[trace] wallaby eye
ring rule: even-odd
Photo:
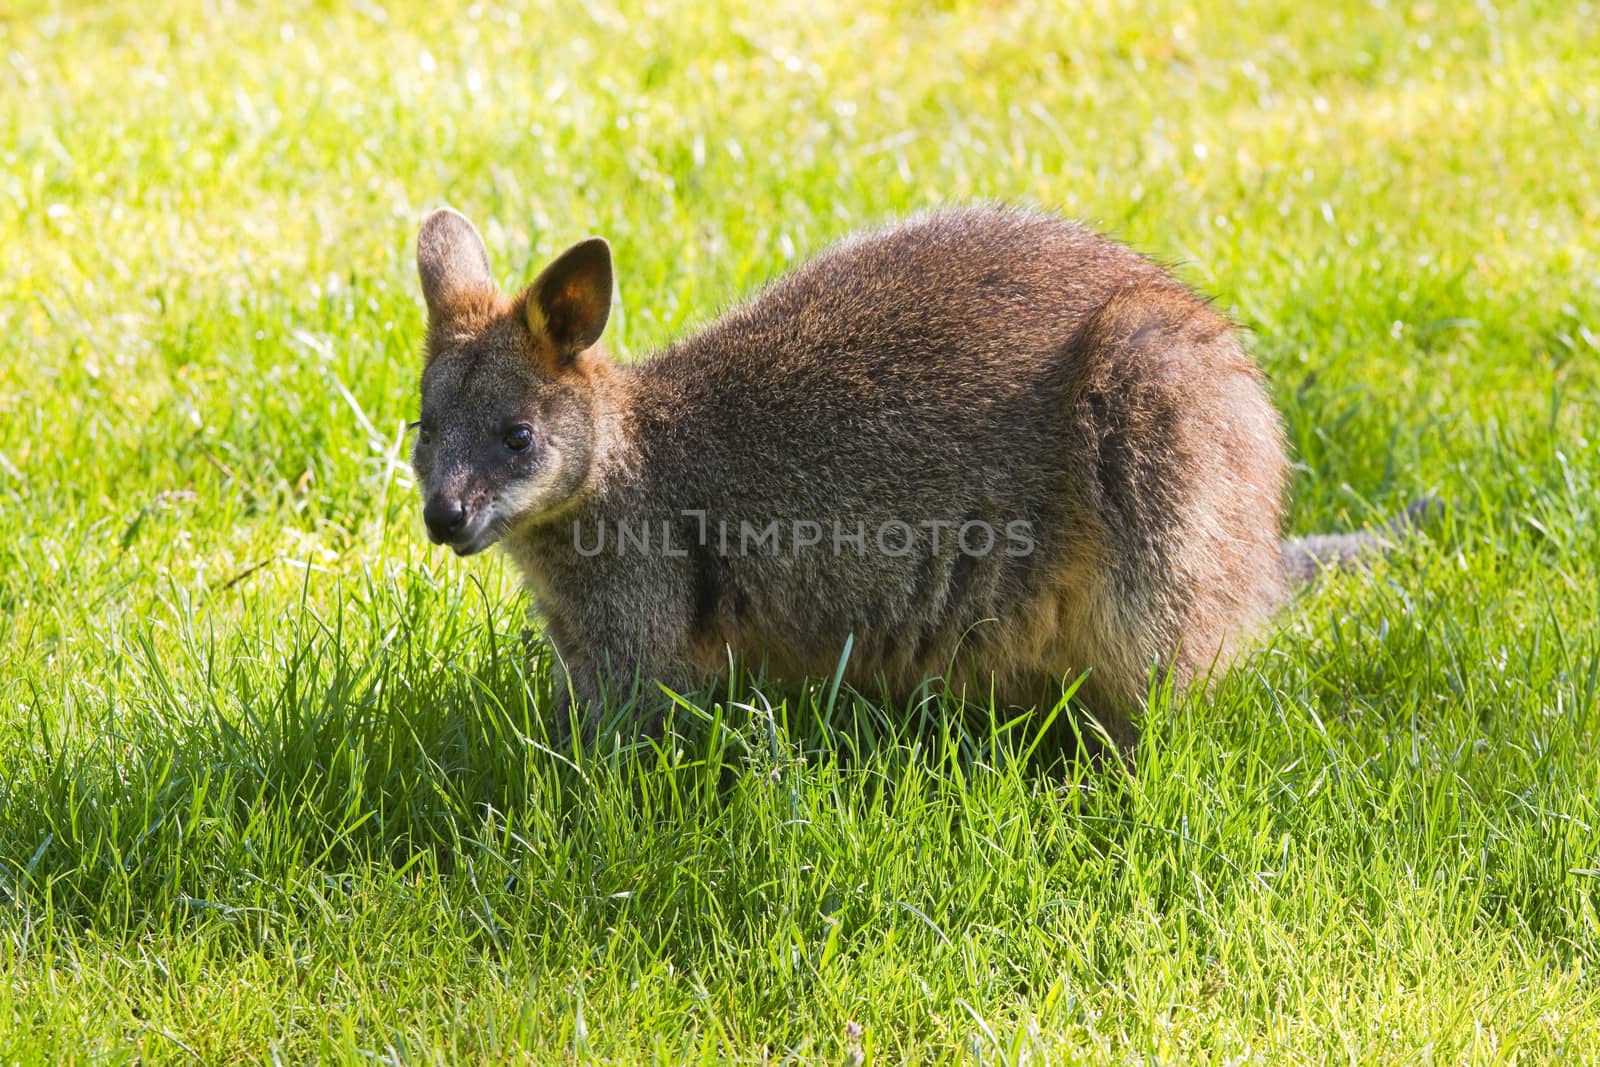
[[[408,424],[407,429],[418,431],[418,440],[420,444],[425,445],[431,444],[433,435],[431,426],[419,420]]]
[[[531,428],[525,425],[519,425],[508,431],[503,440],[507,448],[516,451],[525,451],[533,442],[533,432]]]

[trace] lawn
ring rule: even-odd
[[[1600,261],[1600,12],[1594,3],[1258,0],[1224,9],[1181,2],[715,3],[21,3],[0,22],[0,1062],[664,1062],[671,1063],[1600,1062]],[[845,232],[929,205],[977,199],[1030,203],[1092,222],[1175,267],[1245,327],[1290,428],[1293,532],[1352,529],[1433,490],[1450,510],[1374,569],[1320,580],[1209,693],[1156,701],[1134,768],[1076,760],[1059,717],[882,704],[822,681],[805,691],[741,685],[693,697],[662,740],[617,734],[586,750],[554,741],[542,718],[549,680],[511,565],[494,554],[462,562],[427,543],[406,460],[424,318],[410,246],[423,213],[446,201],[477,219],[508,287],[589,232],[613,241],[620,292],[610,345],[635,360]]]

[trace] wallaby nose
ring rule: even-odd
[[[447,543],[462,531],[466,524],[467,514],[459,499],[453,499],[442,496],[434,496],[427,501],[424,508],[424,520],[431,538],[437,543]]]

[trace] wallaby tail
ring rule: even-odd
[[[1327,569],[1347,568],[1366,558],[1377,556],[1394,547],[1396,542],[1442,510],[1440,502],[1432,496],[1425,496],[1411,504],[1382,527],[1344,534],[1315,535],[1283,541],[1282,555],[1290,583],[1296,586],[1307,584]]]

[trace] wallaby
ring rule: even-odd
[[[1292,583],[1377,543],[1371,533],[1280,542],[1287,462],[1279,417],[1228,321],[1153,262],[1076,224],[1024,210],[987,206],[935,211],[836,245],[698,332],[633,365],[611,363],[598,348],[614,296],[611,250],[599,237],[575,243],[514,298],[498,290],[481,237],[466,217],[444,208],[425,219],[416,250],[429,322],[414,459],[429,535],[464,556],[502,542],[525,576],[564,675],[558,690],[575,696],[591,729],[605,701],[665,685],[682,693],[742,662],[781,679],[830,677],[849,647],[843,678],[864,689],[908,696],[933,675],[971,698],[1025,708],[1060,701],[1064,685],[1087,672],[1077,696],[1114,742],[1130,745],[1155,672],[1181,686],[1220,663],[1287,599]]]

